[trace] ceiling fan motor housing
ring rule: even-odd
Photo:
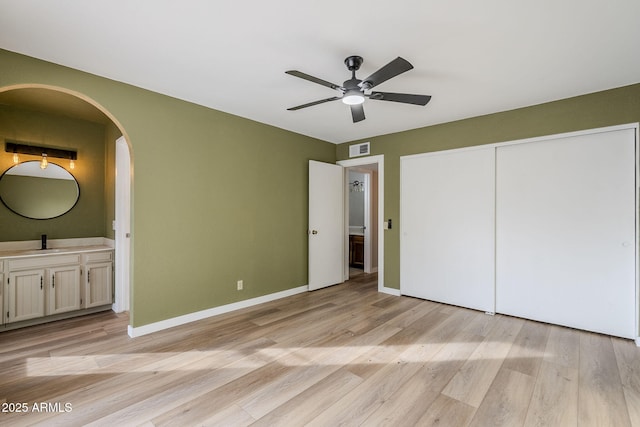
[[[359,85],[361,82],[361,80],[354,78],[344,81],[343,86],[343,88],[347,91],[354,89],[360,90],[360,86]]]
[[[344,62],[347,67],[349,71],[357,71],[360,67],[363,62],[363,58],[359,56],[350,56],[346,58]]]
[[[355,73],[360,67],[363,62],[363,58],[359,56],[348,56],[344,62],[347,67],[352,73],[352,78],[348,80],[344,81],[343,85],[345,97],[353,96],[360,97],[362,90],[360,86],[361,81],[355,77]]]

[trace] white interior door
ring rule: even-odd
[[[115,312],[129,311],[130,307],[130,232],[131,228],[130,223],[131,212],[130,201],[131,174],[130,167],[130,154],[128,145],[124,137],[120,137],[116,142],[116,185],[115,215],[116,219],[115,236],[115,300],[113,306]]]
[[[635,337],[635,129],[619,130],[501,147],[497,148],[497,163],[496,312],[629,338]]]
[[[495,147],[455,150],[401,158],[401,218],[400,222],[401,284],[400,289],[402,294],[491,312],[495,311],[494,299],[495,185]]]
[[[309,224],[308,235],[309,268],[308,287],[310,291],[343,282],[344,244],[344,174],[342,166],[314,161],[309,161]]]

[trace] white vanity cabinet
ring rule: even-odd
[[[0,305],[3,309],[2,322],[5,328],[14,328],[109,309],[113,299],[113,249],[100,247],[101,250],[76,248],[47,251],[17,251],[0,258],[0,279],[2,284],[0,292]]]
[[[5,323],[13,323],[78,309],[80,308],[80,254],[64,254],[13,258],[7,260],[8,278],[6,289],[6,297]]]
[[[68,266],[51,268],[47,270],[47,277],[48,281],[47,288],[48,297],[46,314],[49,315],[67,312],[68,311],[78,310],[81,308],[80,283],[80,265],[72,265]]]
[[[14,272],[10,272],[8,276],[7,291],[6,323],[18,322],[44,316],[45,315],[44,296],[44,269],[37,269]]]
[[[83,301],[85,309],[113,303],[113,251],[98,252],[88,253],[84,255],[84,263],[86,271],[84,287],[84,296]]]

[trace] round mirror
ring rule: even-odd
[[[49,219],[63,215],[73,208],[79,199],[79,187],[74,177],[62,167],[50,162],[45,170],[41,169],[39,161],[28,161],[9,168],[0,178],[0,198],[7,208],[19,215],[33,219]]]

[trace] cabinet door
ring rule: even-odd
[[[364,236],[354,235],[349,237],[353,238],[352,239],[351,244],[350,265],[359,268],[364,268]]]
[[[45,312],[44,299],[44,269],[35,270],[15,272],[9,274],[9,280],[7,296],[8,300],[7,315],[7,323],[16,322],[44,316]]]
[[[48,290],[48,295],[47,314],[50,315],[80,309],[80,266],[74,266],[60,267],[48,269],[47,275],[49,282],[47,286]]]
[[[104,263],[88,264],[86,267],[87,272],[85,286],[85,294],[84,307],[89,308],[113,303],[113,295],[112,262],[108,263]]]

